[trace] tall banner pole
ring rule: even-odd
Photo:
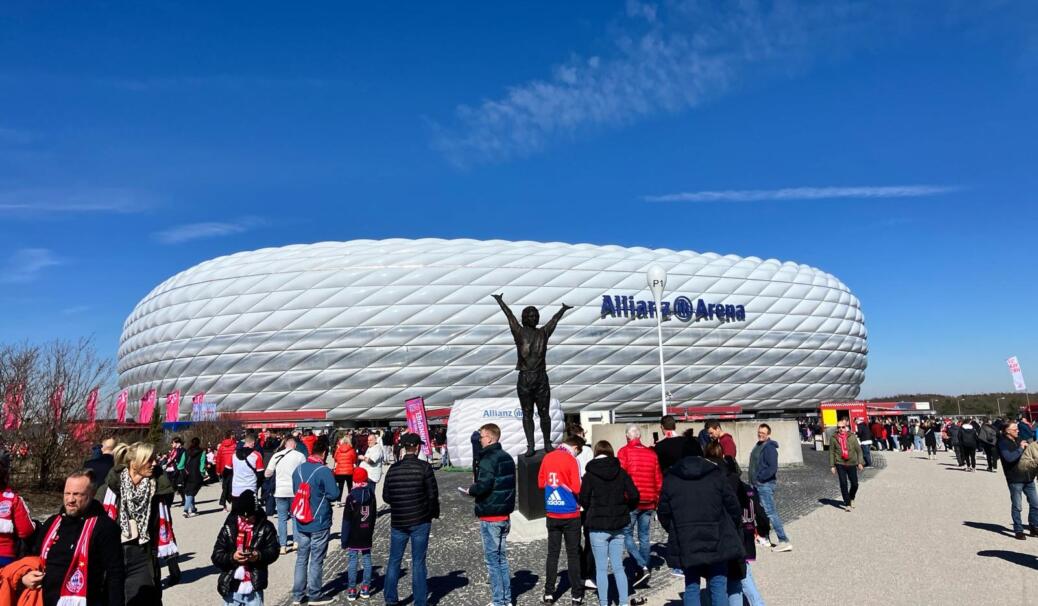
[[[661,388],[661,416],[666,416],[668,412],[663,349],[662,330],[662,297],[666,282],[666,271],[660,266],[654,264],[648,268],[646,276],[647,284],[653,295],[656,305],[656,314],[658,338],[658,348]]]

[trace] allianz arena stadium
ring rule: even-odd
[[[514,396],[516,351],[504,316],[490,295],[500,292],[518,317],[525,306],[537,306],[545,323],[563,302],[571,306],[549,342],[548,367],[553,393],[567,412],[611,410],[624,413],[659,411],[660,399],[656,305],[646,286],[646,269],[656,263],[667,270],[667,286],[660,306],[667,387],[671,406],[740,406],[749,412],[815,408],[820,401],[856,398],[866,369],[867,335],[858,299],[834,276],[802,264],[686,251],[578,244],[434,239],[315,243],[243,252],[207,261],[167,279],[139,302],[125,322],[118,355],[119,382],[133,401],[154,387],[161,395],[179,388],[186,396],[201,391],[223,411],[272,414],[290,412],[334,421],[402,419],[404,400],[421,395],[430,407],[447,406],[462,398]]]

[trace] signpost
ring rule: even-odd
[[[648,268],[646,276],[647,280],[647,284],[652,293],[655,300],[657,312],[655,315],[657,320],[659,360],[661,383],[661,407],[663,416],[667,415],[667,395],[665,381],[665,374],[662,335],[661,319],[662,313],[661,303],[666,282],[666,273],[665,269],[658,265],[654,264]]]

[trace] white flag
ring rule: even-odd
[[[1013,379],[1014,387],[1016,391],[1026,391],[1026,387],[1019,362],[1015,356],[1007,359],[1008,366]]]

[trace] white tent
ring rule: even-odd
[[[474,398],[454,401],[448,421],[447,441],[452,465],[464,467],[472,465],[472,453],[471,434],[485,424],[495,422],[502,430],[501,442],[503,449],[515,458],[524,453],[527,447],[522,425],[522,413],[518,398]],[[551,439],[554,445],[561,441],[564,431],[564,420],[562,408],[558,400],[550,399],[549,412],[551,419]],[[539,418],[535,410],[535,445],[538,450],[544,447]]]

